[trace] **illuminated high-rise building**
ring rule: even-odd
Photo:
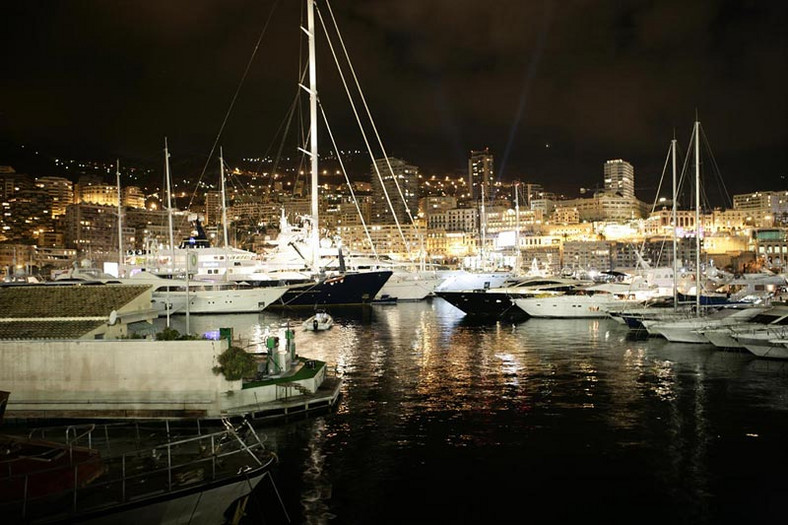
[[[488,147],[483,150],[475,151],[471,151],[468,163],[468,187],[474,202],[481,198],[483,188],[485,201],[491,201],[494,197],[491,193],[494,181],[494,158]]]
[[[222,221],[222,193],[218,191],[207,191],[205,197],[205,225],[220,225]]]
[[[411,216],[414,220],[418,217],[419,185],[419,172],[418,167],[408,164],[403,160],[392,157],[377,159],[371,169],[372,207],[372,223],[384,224],[395,222],[391,211],[393,207],[398,223],[406,225],[411,225]]]
[[[141,188],[133,186],[122,187],[122,205],[127,207],[140,208],[144,208],[146,197]]]
[[[621,159],[607,160],[604,166],[604,187],[606,191],[619,194],[623,197],[634,198],[634,167],[629,163]]]
[[[72,204],[74,199],[74,194],[73,183],[66,178],[53,176],[44,176],[36,179],[36,186],[43,190],[47,194],[51,200],[51,216],[54,218],[64,215],[68,205]]]

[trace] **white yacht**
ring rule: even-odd
[[[375,297],[375,301],[387,298],[401,302],[419,301],[431,296],[437,288],[445,279],[440,270],[431,269],[425,264],[396,261],[384,256],[361,255],[352,253],[344,256],[346,268],[356,271],[385,270],[391,271],[392,274]],[[338,264],[336,260],[327,265],[329,269],[338,270]]]
[[[63,284],[78,283],[151,285],[152,289],[152,307],[160,313],[181,314],[185,313],[202,314],[253,313],[260,312],[280,298],[290,288],[285,285],[262,287],[256,287],[240,283],[165,277],[147,272],[138,272],[128,278],[117,278],[85,263],[81,268],[74,268],[57,276],[55,282]]]
[[[723,326],[704,328],[699,330],[707,340],[716,347],[723,349],[744,349],[744,347],[734,336],[734,334],[754,331],[764,327],[771,327],[775,328],[788,326],[788,304],[782,303],[772,303],[770,307],[747,321],[729,325]]]
[[[513,299],[514,303],[527,314],[532,317],[559,318],[601,318],[608,317],[608,310],[620,306],[626,305],[633,306],[642,304],[649,296],[649,292],[645,290],[636,291],[626,283],[604,283],[581,287],[561,294],[541,294],[531,297],[517,297]]]
[[[402,268],[403,267],[392,267],[392,274],[386,282],[380,291],[376,296],[376,300],[385,297],[396,298],[398,302],[407,301],[417,301],[425,299],[433,294],[438,286],[444,281],[444,278],[436,271]]]
[[[771,346],[762,354],[751,351],[760,357],[765,357],[779,359],[788,359],[788,339],[781,338],[779,339],[771,340],[770,343]]]
[[[157,309],[165,311],[169,305],[170,313],[179,314],[209,314],[254,313],[260,312],[281,298],[290,288],[286,285],[258,287],[242,283],[198,280],[160,277],[142,272],[120,282],[138,284],[144,283],[152,285],[152,301]]]
[[[557,276],[530,276],[505,281],[501,286],[484,289],[476,289],[458,290],[442,289],[436,290],[435,295],[445,300],[469,316],[495,318],[525,316],[525,312],[514,303],[515,298],[533,297],[537,295],[544,296],[552,294],[558,295],[582,286],[592,284],[592,282]]]
[[[650,335],[659,335],[672,342],[711,344],[710,340],[704,335],[704,330],[724,327],[748,321],[767,310],[767,306],[750,306],[742,308],[723,308],[709,312],[705,315],[696,316],[673,320],[643,320],[642,323]]]
[[[745,330],[735,332],[731,332],[731,337],[737,340],[740,345],[755,355],[759,357],[781,359],[788,359],[788,327],[783,326],[779,327],[763,326],[757,329]]]
[[[436,293],[442,291],[477,290],[481,290],[501,287],[506,282],[518,277],[513,271],[473,271],[461,269],[459,270],[450,270],[443,273],[444,280],[438,286],[435,291]]]
[[[269,274],[256,253],[232,247],[221,247],[211,246],[204,234],[198,220],[194,220],[194,224],[198,232],[196,236],[186,239],[174,249],[150,244],[146,249],[127,253],[124,262],[124,267],[130,274],[142,271],[161,275],[166,274],[178,275],[185,274],[187,267],[195,279],[219,281],[247,282],[259,285],[268,284],[276,284],[277,280]]]

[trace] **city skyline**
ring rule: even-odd
[[[620,158],[635,166],[639,195],[653,195],[673,135],[685,150],[696,111],[707,133],[716,162],[731,194],[759,189],[780,190],[785,184],[786,138],[785,25],[788,9],[779,3],[748,5],[719,1],[690,6],[670,1],[653,5],[645,2],[545,3],[499,2],[487,7],[470,2],[337,2],[331,4],[388,153],[418,166],[423,174],[464,171],[470,151],[489,147],[495,158],[496,176],[558,186],[554,191],[576,195],[578,188],[598,186],[605,161]],[[95,2],[44,5],[26,3],[7,8],[5,78],[0,90],[0,139],[15,144],[37,144],[56,152],[141,159],[156,167],[162,163],[163,138],[168,136],[174,164],[208,157],[236,89],[239,93],[220,140],[228,159],[275,152],[273,136],[297,90],[298,17],[301,3],[249,2],[157,3],[141,1],[117,5]],[[352,138],[350,116],[332,116],[348,112],[324,48],[319,56],[320,93],[334,130],[356,148],[361,140]],[[240,90],[239,82],[261,32],[260,49]],[[324,139],[320,150],[334,149]],[[283,150],[292,156],[295,143]]]

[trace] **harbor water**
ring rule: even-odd
[[[333,412],[261,426],[280,459],[273,476],[291,523],[373,524],[430,523],[645,523],[665,524],[772,523],[782,520],[788,487],[788,362],[760,359],[745,353],[717,351],[712,346],[670,343],[663,339],[635,335],[623,325],[607,319],[528,319],[519,323],[474,322],[441,298],[422,302],[330,311],[337,324],[326,332],[296,331],[297,353],[327,362],[344,380],[340,402]],[[265,327],[289,318],[298,326],[311,312],[294,312],[188,318],[191,332],[231,326],[236,337],[261,342]],[[288,523],[281,510],[273,506],[270,487],[262,483],[247,505],[246,523]],[[182,331],[186,319],[182,316],[171,318],[172,326]]]

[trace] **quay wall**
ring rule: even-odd
[[[67,417],[197,417],[215,415],[222,411],[222,406],[233,397],[230,392],[241,390],[241,381],[227,381],[222,374],[213,374],[217,356],[227,347],[227,340],[171,341],[125,340],[71,341],[28,341],[0,341],[0,389],[11,392],[6,414],[6,418]]]

